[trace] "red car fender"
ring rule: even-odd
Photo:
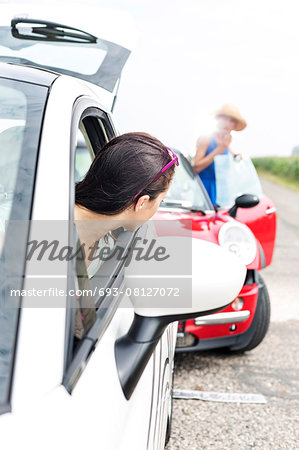
[[[236,220],[248,226],[251,230],[257,239],[261,255],[261,268],[268,267],[271,263],[275,246],[277,219],[275,205],[271,199],[263,195],[260,199],[259,205],[249,209],[243,208],[239,208],[236,216]],[[228,215],[228,210],[220,210],[219,213],[223,216]]]
[[[192,237],[208,241],[219,245],[218,236],[220,228],[223,224],[234,220],[225,212],[215,214],[213,211],[204,215],[200,213],[170,212],[159,210],[153,218],[157,221],[155,225],[159,235],[164,235],[176,229],[167,225],[168,220],[176,220],[178,230],[181,228],[186,230],[189,234],[192,229]],[[254,316],[257,303],[258,293],[258,287],[256,283],[243,286],[238,296],[243,298],[244,302],[243,309],[250,310],[250,315],[248,319],[238,324],[235,330],[230,331],[230,324],[220,325],[199,326],[194,324],[194,319],[187,320],[185,324],[185,332],[193,334],[198,339],[210,339],[243,333],[249,328]],[[262,249],[257,239],[255,239],[256,243],[256,255],[254,260],[247,267],[247,269],[258,270],[262,267],[262,259],[263,261]],[[231,304],[221,312],[229,312],[234,311]],[[192,216],[192,222],[189,221]]]
[[[247,267],[247,269],[256,270],[260,270],[260,269],[265,267],[265,262],[263,249],[257,239],[255,239],[256,241],[256,256],[254,260],[249,264],[245,267]]]
[[[193,334],[198,339],[208,339],[219,338],[233,335],[237,335],[243,333],[248,330],[252,322],[255,312],[257,304],[258,294],[259,289],[257,284],[256,283],[249,285],[244,285],[239,294],[238,297],[241,297],[244,301],[244,305],[242,310],[246,310],[250,311],[250,315],[248,319],[242,322],[236,324],[236,326],[232,331],[231,324],[215,325],[204,325],[206,326],[195,325],[195,319],[190,319],[186,321],[185,328],[185,332]],[[234,311],[231,304],[221,312],[230,312]]]

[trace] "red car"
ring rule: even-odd
[[[263,194],[259,180],[254,167],[250,159],[245,157],[241,159],[232,158],[230,178],[230,190],[226,205],[221,205],[216,212],[199,178],[194,172],[190,163],[180,152],[176,151],[180,161],[174,180],[167,196],[156,215],[155,220],[177,220],[192,224],[192,236],[221,245],[237,255],[247,265],[247,275],[242,289],[239,294],[226,309],[217,313],[180,322],[178,326],[177,351],[195,351],[226,347],[232,351],[240,352],[250,350],[260,344],[267,332],[270,319],[270,302],[268,292],[259,270],[271,264],[275,242],[276,228],[276,210],[272,201]]]

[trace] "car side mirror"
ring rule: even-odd
[[[134,308],[134,318],[131,326],[127,334],[118,339],[115,344],[115,357],[120,381],[125,397],[130,398],[160,338],[168,325],[172,322],[183,320],[217,312],[227,306],[238,294],[242,287],[246,274],[246,267],[240,263],[236,256],[219,246],[215,244],[197,239],[192,239],[192,276],[190,280],[192,287],[190,294],[191,298],[186,298],[185,304],[175,304],[175,297],[155,296],[155,305],[151,306],[150,299],[137,294],[153,287],[158,276],[140,276],[140,264],[146,266],[144,261],[132,261],[125,273],[125,280],[126,286],[132,293],[131,298]],[[163,264],[153,260],[147,263],[151,265],[149,273],[163,274]],[[186,262],[179,251],[174,255],[175,264],[179,264],[183,275]],[[185,237],[176,237],[176,244],[179,248],[187,243]],[[170,237],[160,237],[159,245],[163,244],[167,247]],[[173,277],[171,283],[175,286],[178,278]],[[169,277],[165,274],[165,284],[169,283]]]
[[[259,199],[256,195],[248,194],[244,194],[242,195],[241,195],[235,199],[235,204],[228,210],[228,214],[232,217],[234,218],[236,217],[237,209],[240,208],[251,208],[255,206],[259,203]]]

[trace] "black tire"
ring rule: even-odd
[[[170,401],[171,403],[171,410],[169,416],[168,414],[167,423],[167,427],[165,439],[165,448],[169,442],[171,436],[172,422],[172,415],[173,401],[172,396]]]
[[[266,335],[269,327],[271,307],[270,306],[270,299],[269,294],[267,288],[263,279],[258,272],[256,275],[259,288],[259,290],[256,311],[252,322],[248,330],[243,335],[240,335],[240,342],[229,348],[230,352],[236,352],[240,353],[251,350],[257,347],[262,341]]]

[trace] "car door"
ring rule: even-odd
[[[127,296],[117,293],[124,290],[124,261],[119,261],[115,258],[106,262],[92,279],[91,288],[97,288],[99,295],[94,300],[95,309],[92,324],[88,324],[88,328],[83,334],[78,345],[78,337],[75,333],[76,309],[69,307],[67,321],[65,367],[63,383],[68,392],[72,394],[73,405],[72,409],[78,413],[91,402],[93,406],[92,417],[85,421],[84,428],[90,426],[90,420],[97,422],[101,417],[104,425],[99,428],[100,434],[99,448],[121,448],[125,445],[136,449],[145,448],[148,432],[153,379],[153,361],[149,364],[135,392],[130,400],[125,400],[119,381],[115,363],[114,350],[114,341],[126,332],[132,320],[132,311]],[[70,172],[82,179],[96,152],[116,134],[108,114],[87,99],[80,98],[74,107],[72,129],[72,137],[77,132],[74,160],[74,169]],[[113,232],[118,244],[127,247],[133,238],[133,234],[122,230],[117,230]],[[77,279],[76,274],[70,278],[74,290]],[[72,264],[71,273],[77,272],[77,268]],[[84,312],[84,295],[80,302]],[[74,343],[77,339],[77,347],[74,352]],[[85,366],[84,373],[80,373]],[[90,316],[90,307],[87,314]],[[71,181],[71,187],[75,184]],[[120,306],[126,303],[125,307]]]
[[[126,416],[126,426],[121,431],[122,436],[119,448],[137,448],[160,449],[164,448],[172,385],[172,375],[173,359],[175,344],[176,326],[172,324],[167,327],[150,361],[150,366],[145,373],[141,382],[143,388],[138,387],[132,406],[127,403]],[[75,153],[75,182],[83,178],[88,167],[91,163],[94,155],[106,141],[112,138],[114,134],[113,126],[108,114],[98,109],[88,107],[81,116],[78,131]],[[127,308],[120,308],[121,314],[119,327],[124,331],[120,334],[113,336],[115,340],[126,331],[132,320],[132,311]],[[122,289],[123,276],[123,270],[113,279],[113,285],[109,284],[109,275],[105,281],[105,273],[101,275],[99,288],[103,287],[103,282],[109,287],[109,291],[116,289]],[[104,316],[108,314],[106,321],[109,321],[109,308],[111,313],[113,309],[110,298],[99,300],[102,321]],[[118,246],[127,233],[121,232],[117,236]],[[70,372],[67,376],[71,382],[73,376]],[[144,234],[142,229],[138,231],[139,235]],[[79,101],[84,106],[84,99]],[[72,367],[71,372],[77,369]],[[137,401],[140,406],[135,406]],[[127,236],[128,242],[131,236]],[[76,362],[75,366],[81,366]],[[111,261],[110,266],[115,262]]]
[[[13,443],[30,442],[31,448],[82,448],[117,449],[130,448],[138,450],[147,448],[152,399],[153,383],[158,383],[160,370],[159,366],[154,370],[159,375],[154,377],[153,356],[147,365],[131,398],[126,400],[119,381],[114,352],[115,340],[127,332],[133,317],[131,304],[125,293],[121,294],[123,278],[123,261],[111,260],[103,265],[104,272],[98,281],[103,289],[95,294],[83,294],[82,313],[87,305],[90,313],[81,335],[75,333],[76,308],[74,304],[78,275],[75,259],[54,264],[55,272],[35,275],[33,261],[27,261],[25,290],[42,281],[48,289],[53,280],[66,296],[52,298],[48,295],[42,307],[27,300],[26,307],[22,310],[13,391],[13,414],[0,417],[7,436]],[[31,240],[34,226],[38,234],[44,226],[50,235],[58,225],[62,229],[60,238],[71,246],[77,242],[73,226],[74,184],[76,171],[82,176],[97,149],[116,132],[108,115],[97,102],[84,95],[84,90],[70,79],[61,77],[52,87],[45,116],[39,158],[33,208],[34,222],[31,226]],[[132,236],[120,229],[117,238],[124,246],[129,245]],[[82,135],[85,141],[85,150],[82,144]],[[19,434],[13,433],[18,428]]]
[[[92,327],[96,329],[97,341],[102,334],[103,336],[101,340],[110,339],[108,352],[101,356],[94,354],[92,364],[99,364],[97,369],[103,372],[103,385],[105,389],[100,388],[98,399],[104,409],[106,418],[111,417],[107,425],[114,424],[107,434],[111,448],[123,448],[125,442],[133,448],[146,448],[146,442],[149,423],[150,407],[153,380],[152,376],[153,368],[153,361],[149,365],[140,384],[129,401],[124,398],[116,371],[114,355],[114,341],[126,332],[132,320],[132,310],[128,305],[128,299],[123,295],[114,295],[124,289],[124,261],[111,260],[104,263],[104,265],[92,279],[92,288],[98,287],[98,293],[102,289],[104,294],[95,300],[96,309],[99,319]],[[82,179],[95,154],[115,133],[109,116],[98,107],[88,106],[88,100],[80,99],[75,108],[74,115],[74,128],[80,115],[78,128],[79,136],[75,150],[75,157],[74,174]],[[73,351],[72,320],[69,316],[69,342],[64,383],[69,392],[73,391],[72,380],[78,378],[76,374],[86,359],[88,359],[93,346],[91,341],[86,348],[85,338],[72,358]],[[129,246],[134,234],[121,230],[113,231],[119,245]],[[91,382],[96,380],[91,371],[85,374],[84,383],[87,396],[90,390]],[[95,352],[102,353],[106,345],[100,342]],[[120,307],[122,303],[127,303],[127,307]],[[102,367],[104,360],[107,367]],[[104,295],[106,289],[108,294]],[[75,312],[70,308],[71,313]],[[113,440],[117,441],[112,444]]]
[[[240,221],[248,226],[254,234],[259,243],[261,256],[261,263],[262,267],[268,266],[271,262],[273,255],[276,233],[276,209],[272,200],[264,195],[259,179],[253,164],[248,156],[244,155],[240,158],[231,156],[230,172],[228,177],[229,181],[228,186],[222,186],[221,181],[216,179],[216,186],[217,190],[225,189],[229,188],[229,204],[220,205],[221,209],[227,209],[233,205],[236,197],[243,194],[250,194],[257,195],[260,200],[258,205],[252,208],[245,209],[240,207],[237,211],[236,220]]]

